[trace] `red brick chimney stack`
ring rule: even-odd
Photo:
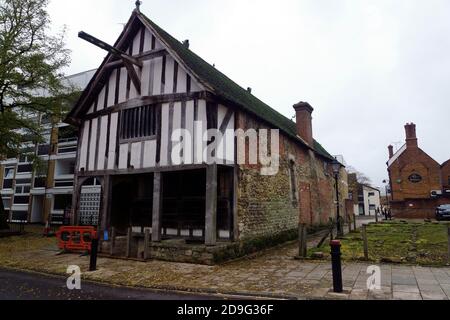
[[[413,123],[408,124],[408,122],[405,126],[406,136],[406,142],[407,148],[417,148],[418,146],[418,141],[416,133],[416,125]]]
[[[394,147],[391,145],[388,146],[389,152],[389,159],[391,159],[394,155]]]
[[[297,134],[307,143],[313,148],[313,144],[312,121],[312,113],[314,110],[309,103],[305,102],[300,102],[293,106],[296,112]]]

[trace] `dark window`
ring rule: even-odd
[[[59,154],[72,153],[77,151],[77,146],[61,146],[63,147],[58,147],[58,152]]]
[[[376,210],[376,205],[370,205],[369,208],[369,210]]]
[[[13,184],[13,180],[11,179],[7,179],[6,181],[6,178],[3,182],[3,189],[12,189]]]
[[[10,209],[11,205],[11,198],[3,198],[2,201],[3,201],[3,205],[5,209]]]
[[[77,139],[77,132],[75,127],[71,126],[67,126],[65,127],[60,127],[58,131],[58,135],[59,141],[60,143],[65,142],[69,142],[78,140]]]
[[[16,182],[16,184],[31,184],[31,179],[17,179]]]
[[[27,211],[13,211],[12,214],[12,221],[27,221],[28,213]]]
[[[368,195],[369,196],[373,197],[374,195],[375,197],[375,193],[373,192],[369,192]]]
[[[15,168],[13,167],[9,167],[11,168],[5,168],[4,179],[13,179],[14,177],[14,172]]]
[[[24,165],[18,165],[18,169],[17,172],[20,173],[31,173],[33,168],[31,164],[28,164]]]
[[[30,161],[30,155],[24,154],[23,154],[19,156],[19,163],[26,163]]]
[[[55,187],[72,187],[74,183],[73,184],[73,180],[69,180],[71,181],[55,181]]]
[[[349,192],[349,199],[352,200],[353,200],[353,192]]]
[[[28,204],[29,202],[29,198],[31,197],[27,196],[15,196],[14,199],[14,204]]]
[[[100,186],[101,184],[99,180],[95,178],[91,178],[87,180],[83,185],[84,186]]]
[[[72,202],[72,194],[66,194],[62,195],[55,195],[54,200],[54,210],[64,210],[70,207]]]
[[[24,185],[17,186],[16,184],[15,193],[18,194],[29,194],[30,192],[30,186],[22,186]]]
[[[38,148],[38,155],[49,155],[50,151],[50,145],[39,145]]]
[[[409,176],[408,180],[412,183],[420,183],[422,181],[422,177],[418,174],[413,174]]]
[[[121,128],[120,135],[120,139],[132,139],[144,137],[151,137],[155,135],[157,131],[156,128],[156,110],[157,110],[155,106],[145,106],[126,110],[122,112],[120,128]]]
[[[37,177],[36,179],[35,177],[34,184],[34,188],[45,188],[46,186],[46,177]]]

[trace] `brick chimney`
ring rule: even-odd
[[[406,138],[406,142],[407,148],[417,148],[418,146],[418,140],[416,134],[416,125],[413,123],[408,124],[408,122],[405,126]]]
[[[309,103],[305,102],[300,102],[293,106],[296,112],[297,134],[307,143],[313,148],[313,144],[312,121],[312,113],[314,110]]]
[[[388,146],[389,154],[389,159],[391,159],[394,155],[394,147],[391,145]]]

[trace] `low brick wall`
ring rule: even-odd
[[[248,238],[242,241],[236,242],[223,242],[211,247],[200,244],[189,244],[182,240],[169,240],[158,243],[151,243],[149,249],[149,255],[150,259],[184,263],[190,263],[208,265],[213,265],[231,260],[251,254],[290,241],[297,239],[298,229],[293,229],[271,235],[252,238]],[[131,246],[131,251],[130,258],[143,258],[143,243],[141,237],[133,237],[133,242]],[[117,237],[115,243],[114,252],[114,256],[125,258],[126,252],[126,237]],[[101,253],[109,256],[111,241],[106,241],[101,243]]]
[[[450,204],[450,198],[437,198],[435,199],[416,199],[398,202],[391,202],[392,213],[393,217],[403,219],[408,219],[406,218],[415,219],[434,219],[436,207],[442,204]]]

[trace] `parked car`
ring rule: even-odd
[[[440,206],[436,208],[436,218],[438,221],[446,219],[450,219],[450,204],[445,204],[447,205],[440,205]]]

